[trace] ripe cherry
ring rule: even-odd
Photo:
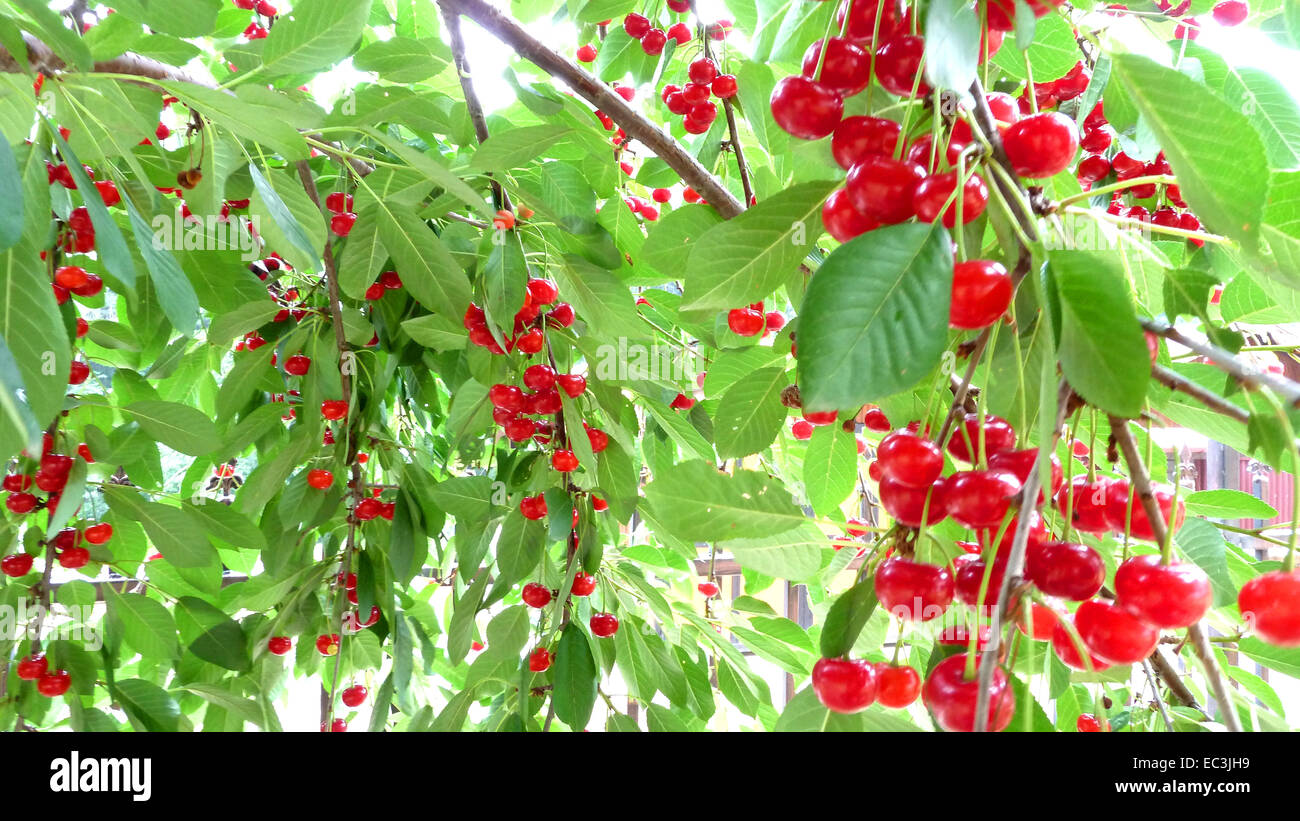
[[[619,627],[619,621],[613,614],[607,613],[597,613],[592,615],[589,621],[589,628],[594,636],[602,638],[613,636],[617,631]]]
[[[870,82],[870,56],[847,39],[831,37],[824,61],[821,56],[823,41],[819,40],[810,45],[802,59],[802,73],[805,78],[815,79],[819,60],[822,64],[820,77],[817,81],[844,96],[852,96],[864,90]]]
[[[554,387],[557,374],[554,368],[546,364],[536,364],[525,369],[523,376],[523,383],[529,388],[536,391],[548,390]]]
[[[571,588],[571,595],[581,597],[588,596],[595,591],[597,584],[595,576],[584,572],[578,572],[575,576]]]
[[[914,89],[917,97],[926,97],[932,91],[923,78],[919,79],[921,63],[925,48],[925,41],[920,35],[902,34],[888,40],[875,56],[875,68],[876,78],[887,91],[903,97],[912,97]]]
[[[34,681],[39,679],[48,672],[49,663],[47,657],[43,655],[29,655],[19,661],[16,668],[17,677],[22,680]]]
[[[1014,170],[1019,176],[1038,179],[1051,177],[1067,168],[1073,160],[1079,146],[1078,134],[1073,120],[1058,112],[1042,112],[1021,119],[1009,127],[1003,135],[1003,145]]]
[[[909,527],[920,527],[923,516],[926,524],[933,524],[947,517],[944,491],[946,483],[941,480],[926,488],[919,488],[905,485],[883,474],[878,480],[880,503],[892,518]]]
[[[558,288],[552,281],[541,278],[531,278],[527,284],[527,290],[533,305],[540,306],[550,305],[558,299]]]
[[[990,454],[987,461],[990,469],[1005,470],[1014,474],[1023,485],[1036,467],[1038,448],[1027,448],[1019,450],[1011,450]],[[1054,494],[1060,487],[1063,481],[1062,469],[1058,460],[1054,454],[1049,456],[1050,474],[1050,494]],[[1044,497],[1040,489],[1038,504],[1042,503]]]
[[[608,447],[609,437],[605,432],[598,429],[588,429],[586,433],[593,453],[599,453],[603,451]]]
[[[1160,555],[1134,556],[1121,564],[1115,574],[1115,593],[1119,605],[1145,622],[1163,629],[1183,628],[1198,622],[1205,614],[1213,602],[1213,593],[1207,574],[1197,566],[1185,563],[1161,564]]]
[[[942,216],[943,225],[951,230],[957,223],[957,203],[950,200],[956,189],[958,177],[956,171],[928,176],[922,180],[915,190],[913,197],[913,208],[918,219],[924,222],[932,222]],[[979,175],[971,174],[963,186],[961,200],[962,211],[961,215],[962,223],[966,224],[978,218],[984,212],[988,199],[988,188]]]
[[[876,697],[877,687],[877,675],[873,663],[858,659],[823,658],[815,663],[812,673],[812,687],[820,703],[832,712],[848,714],[859,712],[872,704]]]
[[[891,614],[908,620],[927,621],[941,615],[952,601],[954,594],[954,579],[947,567],[922,563],[903,558],[891,558],[882,563],[876,571],[874,586],[879,603]]]
[[[27,575],[32,568],[34,559],[30,554],[20,553],[7,556],[0,560],[0,572],[9,577],[16,578]]]
[[[954,264],[949,323],[951,327],[962,329],[977,329],[986,327],[997,321],[1006,311],[1014,294],[1010,276],[1001,264],[991,260],[968,260]]]
[[[623,23],[624,30],[631,37],[638,40],[645,36],[651,29],[651,24],[648,18],[640,14],[632,13],[625,16]]]
[[[1108,484],[1106,500],[1106,518],[1112,529],[1118,533],[1125,532],[1126,517],[1128,517],[1128,532],[1137,539],[1156,540],[1156,534],[1146,513],[1146,508],[1135,494],[1129,511],[1130,486],[1127,479],[1117,479]],[[1181,526],[1185,517],[1185,505],[1181,497],[1171,525],[1171,514],[1173,507],[1173,489],[1166,486],[1156,486],[1151,489],[1167,528],[1171,527],[1176,532]]]
[[[332,656],[337,654],[339,649],[339,634],[331,634],[329,635],[322,635],[317,638],[315,644],[316,648],[321,655],[326,656]]]
[[[1075,476],[1068,485],[1063,485],[1056,495],[1056,506],[1063,516],[1068,516],[1074,529],[1086,533],[1101,534],[1111,529],[1107,514],[1107,492],[1110,481],[1101,476],[1091,482],[1086,475]]]
[[[329,731],[333,733],[337,733],[346,732],[348,728],[348,722],[342,718],[335,718],[331,723]],[[322,724],[322,732],[325,728]]]
[[[348,412],[348,402],[343,400],[326,400],[322,402],[321,409],[322,416],[326,419],[331,420],[340,420],[346,417]]]
[[[535,496],[523,498],[520,503],[520,512],[526,519],[533,520],[539,520],[545,518],[547,514],[547,508],[544,494],[539,493]]]
[[[814,140],[829,136],[841,120],[843,112],[843,101],[841,96],[826,85],[814,82],[803,76],[794,75],[782,79],[774,88],[770,100],[772,114],[779,126],[793,136],[803,139]]]
[[[1016,476],[1008,471],[990,469],[963,471],[953,474],[945,483],[944,497],[947,513],[957,522],[972,529],[994,528],[1000,525],[1008,510],[1013,499],[1020,491],[1021,483]]]
[[[736,76],[729,74],[723,74],[714,79],[711,85],[711,90],[714,95],[722,99],[729,99],[735,96],[738,91],[738,82]]]
[[[1159,629],[1144,622],[1112,602],[1091,600],[1081,604],[1075,614],[1075,625],[1083,642],[1091,653],[1113,664],[1137,664],[1151,654],[1159,640]]]
[[[864,116],[845,117],[836,127],[832,139],[832,153],[837,163],[847,171],[870,155],[892,156],[901,132],[901,127],[898,122],[884,118]]]
[[[970,454],[978,452],[980,440],[979,413],[969,413],[964,416],[961,427],[952,434],[947,445],[947,452],[955,459],[970,463],[976,462]],[[984,450],[987,455],[1014,449],[1015,431],[1007,421],[994,415],[986,415],[983,431]]]
[[[964,603],[973,606],[995,606],[999,598],[1009,551],[999,551],[995,559],[986,584],[984,580],[988,564],[985,560],[967,554],[957,558],[962,560],[954,577],[955,598]],[[980,589],[984,589],[984,596],[980,596]]]
[[[1250,10],[1248,3],[1243,0],[1224,0],[1215,5],[1212,10],[1212,17],[1219,24],[1226,27],[1232,27],[1240,24],[1249,16]]]
[[[286,358],[284,365],[284,369],[287,374],[298,376],[303,376],[309,371],[311,363],[311,359],[301,354],[297,354]]]
[[[1064,542],[1048,542],[1041,544],[1031,544],[1027,546],[1025,572],[1026,578],[1045,594],[1083,602],[1097,593],[1105,579],[1105,566],[1099,554],[1092,548],[1083,544]]]
[[[1243,618],[1250,629],[1265,642],[1283,647],[1300,646],[1300,574],[1283,570],[1265,572],[1243,585],[1238,596],[1238,606]]]
[[[579,47],[576,53],[576,57],[579,62],[588,63],[593,62],[597,56],[597,50],[590,43]]]
[[[965,671],[967,660],[966,653],[960,653],[945,659],[932,670],[923,687],[923,699],[939,726],[949,732],[971,732],[975,729],[979,695],[978,675],[966,680]],[[999,668],[993,671],[990,687],[986,727],[991,731],[998,732],[1009,726],[1015,711],[1015,696],[1003,671]],[[983,658],[976,658],[976,671]]]
[[[1063,620],[1058,620],[1053,629],[1051,638],[1054,651],[1059,659],[1069,668],[1079,671],[1101,672],[1107,669],[1112,665],[1089,652],[1086,663]]]
[[[708,598],[712,598],[718,596],[720,592],[720,588],[716,583],[709,581],[698,583],[697,588],[698,592]]]
[[[288,653],[292,650],[292,641],[290,637],[284,636],[273,636],[268,639],[267,647],[269,652],[275,655],[284,655]]]
[[[341,700],[346,707],[355,708],[364,703],[368,695],[368,690],[365,686],[359,685],[354,685],[343,690],[341,694]]]
[[[918,672],[910,666],[893,666],[883,663],[875,664],[877,679],[877,688],[876,699],[882,706],[897,709],[905,708],[914,702],[921,692],[922,683]]]
[[[1050,641],[1061,618],[1056,611],[1045,605],[1034,602],[1026,609],[1022,610],[1017,619],[1017,626],[1021,633],[1037,641]],[[1032,626],[1030,623],[1032,617]]]
[[[801,419],[795,421],[791,427],[791,434],[793,438],[799,441],[807,441],[812,437],[814,430],[814,426],[806,420]]]
[[[692,31],[690,27],[682,21],[669,27],[666,33],[668,37],[676,41],[677,46],[681,46],[689,42],[692,38]]]
[[[33,494],[22,492],[20,493],[11,493],[6,499],[6,508],[11,512],[20,515],[28,513],[35,509],[37,505],[37,499]]]
[[[925,177],[925,171],[919,164],[906,160],[896,160],[889,156],[872,155],[865,158],[850,170],[846,180],[846,188],[853,204],[859,212],[884,224],[896,224],[904,221],[915,215],[913,196],[917,188]]]
[[[577,469],[579,465],[577,456],[571,450],[558,450],[553,453],[551,461],[554,469],[561,472],[570,472]]]
[[[728,312],[728,326],[733,333],[743,337],[750,337],[760,335],[765,327],[765,317],[763,313],[749,308],[733,309]]]
[[[550,653],[546,648],[538,647],[533,650],[530,654],[528,664],[530,672],[536,673],[545,672],[552,665],[552,657]]]
[[[692,83],[703,85],[709,85],[718,75],[717,65],[711,58],[699,57],[691,62],[688,66],[688,75]]]
[[[310,487],[323,490],[329,488],[333,483],[334,478],[332,472],[321,469],[312,469],[307,476],[307,482]]]
[[[1102,732],[1102,723],[1094,714],[1080,714],[1076,720],[1076,730],[1079,732]],[[1110,723],[1106,722],[1108,729]]]
[[[531,607],[540,609],[550,603],[552,599],[551,591],[543,585],[536,583],[530,583],[525,585],[522,591],[522,598],[525,604]]]
[[[41,675],[37,681],[37,690],[41,695],[52,698],[60,696],[67,692],[71,684],[71,679],[67,671],[61,669]]]
[[[860,235],[878,228],[880,223],[857,210],[852,203],[846,189],[838,188],[828,197],[822,208],[822,222],[828,233],[839,242],[847,242]]]
[[[61,566],[67,569],[78,569],[87,565],[90,561],[90,554],[88,549],[80,547],[74,547],[63,550],[58,557],[58,561]]]
[[[881,442],[877,451],[877,458],[885,474],[898,483],[917,488],[927,488],[939,478],[944,464],[944,457],[937,444],[931,440],[906,431],[898,431],[886,436]]]
[[[667,34],[662,30],[654,27],[641,38],[641,45],[645,54],[652,56],[657,56],[662,53],[667,41]]]
[[[357,219],[357,215],[353,213],[337,213],[330,218],[330,228],[333,233],[341,237],[346,237],[350,232],[354,226]]]
[[[836,27],[843,27],[846,8],[849,16],[846,33],[849,38],[865,47],[870,47],[874,36],[878,36],[880,42],[888,42],[902,26],[903,15],[896,0],[855,0],[851,4],[847,2],[839,4],[836,14]]]

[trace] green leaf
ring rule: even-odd
[[[146,501],[137,493],[130,489],[106,485],[102,490],[111,510],[119,515],[142,524],[152,543],[172,565],[178,568],[200,568],[209,566],[216,552],[204,537],[202,531],[185,512],[179,508]]]
[[[736,308],[765,299],[785,280],[807,255],[822,232],[821,206],[834,185],[826,180],[795,185],[747,210],[737,217],[717,225],[702,234],[692,247],[686,262],[683,310],[698,312]]]
[[[853,490],[858,480],[857,465],[857,444],[855,434],[845,431],[840,423],[836,422],[829,425],[818,426],[809,440],[803,463],[804,488],[810,505],[818,515],[829,515],[839,507]]]
[[[182,508],[186,515],[211,537],[231,547],[259,551],[266,549],[266,537],[248,517],[228,505],[206,501],[202,504],[182,503]]]
[[[1175,534],[1174,540],[1183,553],[1208,574],[1214,593],[1214,606],[1223,606],[1236,601],[1238,592],[1229,575],[1226,557],[1227,546],[1221,531],[1210,523],[1202,519],[1189,518]]]
[[[173,697],[155,684],[138,678],[116,681],[112,689],[115,694],[115,699],[122,707],[134,724],[149,732],[174,732],[178,730],[181,716],[179,705]]]
[[[327,237],[322,216],[300,185],[290,184],[288,175],[280,174],[268,179],[254,163],[249,163],[248,167],[257,197],[256,210],[270,216],[273,223],[262,226],[272,244],[281,248],[281,252],[289,254],[289,261],[297,267],[315,271]],[[293,248],[285,248],[283,243],[275,241],[282,237]]]
[[[1108,254],[1083,251],[1054,251],[1049,253],[1049,261],[1060,302],[1061,320],[1058,354],[1062,372],[1074,390],[1088,402],[1109,413],[1132,418],[1141,413],[1148,386],[1150,367],[1145,340],[1126,286],[1126,280],[1117,260]]]
[[[163,312],[176,330],[186,337],[193,336],[199,321],[199,302],[193,286],[170,251],[155,241],[155,234],[131,203],[130,198],[124,198],[123,203],[127,209],[136,243],[149,271],[154,293]]]
[[[45,120],[47,127],[53,136],[53,140],[65,160],[92,221],[95,232],[95,247],[96,253],[110,273],[129,288],[134,288],[136,276],[134,264],[122,233],[104,205],[101,197],[81,163],[58,131],[49,121]],[[137,238],[143,255],[149,260],[145,242],[140,242],[137,229]],[[149,249],[153,251],[152,232],[148,232],[151,240],[147,243]],[[129,206],[129,199],[124,197],[123,202]]]
[[[213,318],[207,330],[207,339],[210,344],[219,347],[226,347],[238,336],[261,327],[272,319],[282,309],[279,304],[270,299],[246,303],[233,311],[227,312]]]
[[[63,407],[71,358],[66,329],[51,290],[49,276],[33,251],[23,244],[5,252],[0,261],[0,335],[6,342],[26,392],[26,401],[38,426],[43,430]]]
[[[1021,15],[1017,13],[1017,34],[1015,40],[1008,39],[993,58],[992,63],[1009,77],[1015,80],[1026,80],[1026,54],[1033,68],[1035,82],[1049,82],[1063,76],[1078,62],[1080,55],[1069,20],[1060,15],[1050,14],[1037,20],[1036,25],[1031,28],[1032,40],[1023,52],[1019,47]],[[1017,2],[1018,11],[1025,9],[1026,4]]]
[[[261,708],[256,701],[246,698],[227,688],[218,685],[195,682],[182,685],[181,689],[199,696],[209,703],[218,707],[245,722],[260,727],[265,727],[265,720]]]
[[[24,208],[22,178],[8,141],[0,134],[0,250],[8,250],[18,243],[22,236],[24,227]]]
[[[912,387],[938,363],[946,344],[953,264],[947,233],[934,225],[906,224],[881,228],[864,234],[835,249],[811,280],[802,305],[798,342],[801,396],[805,410],[818,411],[854,408]]]
[[[1256,244],[1268,189],[1268,166],[1262,141],[1245,115],[1184,74],[1132,53],[1113,57],[1113,73],[1126,90],[1159,141],[1178,181],[1181,195],[1210,231],[1227,235],[1241,242],[1250,251]]]
[[[878,604],[874,588],[874,581],[869,579],[855,585],[838,596],[827,613],[820,640],[820,652],[822,657],[829,658],[844,656],[850,652],[863,628]]]
[[[638,316],[632,296],[626,284],[612,273],[596,266],[580,257],[570,254],[563,257],[563,263],[550,269],[565,301],[571,304],[580,320],[585,323],[593,334],[609,338],[641,339],[646,337],[645,325]]]
[[[171,614],[164,605],[141,594],[127,593],[118,594],[111,586],[105,586],[106,598],[109,608],[122,625],[123,637],[129,646],[144,657],[161,660],[174,660],[180,658],[180,647],[176,626]]]
[[[293,123],[286,120],[284,114],[266,105],[260,105],[248,99],[239,98],[222,91],[190,83],[167,81],[159,81],[158,85],[193,109],[199,111],[227,130],[242,137],[264,145],[278,152],[291,161],[308,158],[309,152],[308,145]]]
[[[35,453],[41,441],[42,426],[38,424],[29,405],[19,398],[26,393],[19,367],[2,335],[0,335],[0,458],[8,459],[12,455],[23,450]]]
[[[1279,514],[1271,505],[1252,495],[1239,490],[1229,489],[1211,489],[1192,493],[1184,497],[1188,513],[1219,519],[1273,519]]]
[[[438,351],[461,350],[467,346],[468,340],[464,326],[453,318],[439,314],[432,314],[407,320],[401,323],[402,329],[418,344]]]
[[[378,208],[379,230],[381,241],[392,257],[405,288],[417,302],[429,309],[451,317],[462,316],[471,299],[470,285],[467,278],[440,238],[421,219],[408,209],[398,208],[394,210],[381,201]]]
[[[429,78],[441,71],[447,64],[447,60],[436,54],[428,41],[394,36],[391,40],[375,42],[358,52],[353,59],[353,66],[363,71],[374,71],[390,82],[399,83],[415,83]]]
[[[93,61],[88,47],[81,37],[79,27],[69,27],[64,25],[62,16],[52,11],[45,0],[13,0],[13,4],[22,9],[34,25],[29,29],[71,68],[81,72],[90,72],[93,67]]]
[[[925,71],[935,88],[950,90],[965,95],[976,75],[981,39],[980,26],[974,8],[965,0],[932,0],[927,11],[925,46]]]
[[[806,520],[800,527],[771,535],[745,538],[732,538],[718,543],[716,548],[732,553],[739,564],[744,568],[770,576],[796,581],[810,578],[820,570],[823,552],[829,545],[829,539],[814,525]]]
[[[782,367],[769,367],[750,374],[729,389],[722,397],[715,416],[714,436],[719,456],[726,458],[741,457],[760,452],[772,443],[782,428],[787,412],[779,397],[789,381]]]
[[[1261,138],[1271,168],[1295,168],[1300,165],[1300,107],[1284,86],[1271,74],[1255,68],[1236,68],[1229,66],[1223,90],[1226,101],[1245,114]]]
[[[1294,678],[1300,678],[1300,648],[1285,648],[1270,644],[1253,637],[1247,637],[1240,640],[1237,645],[1240,652],[1269,669]]]
[[[247,650],[245,636],[237,623],[212,605],[196,597],[183,597],[178,600],[177,614],[182,633],[186,635],[197,634],[189,642],[188,649],[199,658],[223,668],[237,672],[247,672],[252,665]]]
[[[571,624],[564,628],[555,652],[552,670],[553,689],[552,698],[556,717],[577,731],[583,729],[589,720],[597,697],[598,670],[585,634],[579,627]]]
[[[471,161],[472,167],[488,172],[501,172],[522,167],[531,161],[544,156],[544,152],[575,131],[570,125],[546,124],[502,130],[491,135],[475,152]]]
[[[669,472],[654,479],[645,489],[645,497],[662,517],[671,516],[670,528],[682,538],[697,541],[716,541],[726,539],[759,538],[790,530],[808,522],[801,510],[795,506],[788,491],[768,474],[739,469],[730,477],[709,463],[699,459],[679,463]]]
[[[147,434],[176,451],[194,456],[200,456],[211,452],[221,445],[221,438],[216,426],[208,416],[195,408],[178,403],[153,400],[143,400],[131,404],[125,410],[131,414]]]
[[[501,574],[496,583],[503,585],[509,585],[527,577],[537,566],[542,557],[546,538],[546,527],[542,522],[526,520],[516,506],[504,519],[497,541],[497,564]]]
[[[262,55],[263,73],[272,76],[312,72],[327,68],[347,56],[360,39],[370,12],[371,0],[298,0],[289,15],[279,18],[266,39]]]

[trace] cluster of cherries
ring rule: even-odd
[[[764,312],[764,303],[760,301],[743,308],[731,309],[728,313],[728,326],[731,331],[742,337],[765,336],[770,333],[777,333],[786,325],[786,318],[781,312],[777,311]]]
[[[522,599],[527,606],[538,609],[544,608],[555,598],[559,596],[559,591],[550,589],[539,583],[527,583],[522,590]],[[588,623],[591,633],[598,638],[612,637],[619,629],[619,621],[613,613],[603,612],[592,614]],[[591,595],[597,587],[597,580],[595,576],[580,571],[575,575],[569,594],[574,597],[586,597]],[[545,672],[553,663],[553,655],[550,650],[544,647],[537,647],[529,654],[529,671],[536,673]]]
[[[333,192],[326,196],[326,206],[332,215],[330,219],[330,229],[337,236],[346,237],[354,227],[357,217],[353,210],[354,204],[354,195],[341,192]]]
[[[16,667],[16,674],[20,680],[36,682],[37,691],[43,696],[54,698],[65,694],[71,686],[71,676],[67,671],[62,669],[50,670],[48,658],[43,653],[29,655],[20,660]]]
[[[687,133],[700,134],[707,132],[718,115],[717,106],[710,98],[714,96],[724,100],[734,97],[738,91],[738,83],[734,75],[720,73],[717,64],[710,57],[700,56],[688,65],[688,80],[683,87],[668,83],[662,90],[661,98],[671,113],[683,116],[683,126]]]
[[[692,33],[689,24],[680,21],[673,24],[666,31],[652,24],[651,20],[641,14],[631,13],[624,18],[623,25],[625,32],[632,38],[639,41],[643,50],[647,55],[656,56],[661,54],[670,38],[676,41],[678,47],[692,40]],[[731,20],[723,19],[706,26],[705,30],[710,39],[722,41],[730,31],[733,24]],[[667,5],[672,12],[679,14],[690,13],[690,0],[668,0]],[[592,52],[592,60],[596,56]]]
[[[254,11],[257,16],[250,23],[242,33],[243,37],[249,41],[266,38],[270,32],[262,25],[262,18],[269,21],[279,14],[278,10],[269,0],[233,0],[234,5],[237,9]]]
[[[504,348],[497,342],[489,328],[484,310],[473,302],[469,305],[463,319],[463,326],[467,329],[470,342],[497,355],[504,355],[516,350],[529,355],[539,353],[544,347],[545,339],[542,323],[554,328],[566,328],[572,325],[575,315],[572,306],[567,303],[558,303],[543,316],[542,309],[558,300],[558,291],[553,283],[546,279],[535,278],[529,280],[523,305],[515,314],[513,328]]]

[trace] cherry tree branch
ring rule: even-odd
[[[754,201],[754,194],[747,164],[739,137],[736,119],[731,97],[722,98],[722,104],[728,125],[730,150],[735,154],[745,199],[743,207],[748,208]],[[704,58],[713,59],[706,27],[699,15],[696,0],[691,0],[691,12],[696,19],[698,35],[702,45]]]
[[[1157,544],[1165,544],[1168,536],[1166,523],[1158,503],[1153,494],[1150,479],[1127,420],[1111,415],[1109,421],[1112,433],[1115,437],[1125,461],[1131,483],[1136,495],[1142,504]],[[1222,674],[1201,622],[1187,627],[1187,634],[1198,657],[1204,667],[1225,725],[1231,732],[1241,732],[1242,728]]]
[[[437,0],[440,5],[472,19],[492,35],[551,76],[564,81],[569,87],[612,119],[629,136],[641,142],[676,172],[684,182],[698,192],[725,218],[733,218],[744,210],[744,205],[672,137],[630,106],[626,101],[598,79],[530,34],[521,24],[482,0]]]
[[[482,106],[473,86],[458,15],[444,4],[438,4],[450,39],[453,58],[469,117],[474,127],[477,140],[480,145],[489,139],[490,135]],[[497,179],[492,179],[491,185],[495,208],[512,210],[509,198]]]
[[[1274,376],[1239,359],[1226,350],[1209,342],[1191,338],[1172,326],[1151,320],[1142,320],[1142,325],[1145,330],[1183,346],[1208,359],[1231,376],[1245,388],[1269,387],[1293,407],[1300,407],[1300,385],[1290,380]]]
[[[1152,378],[1174,390],[1191,396],[1199,401],[1209,409],[1230,417],[1245,424],[1249,419],[1248,412],[1211,391],[1171,370],[1157,364],[1152,368]]]

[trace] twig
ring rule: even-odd
[[[1125,460],[1131,484],[1145,511],[1157,544],[1165,544],[1168,534],[1165,520],[1153,493],[1148,473],[1138,451],[1136,443],[1126,420],[1110,415],[1108,421]],[[1241,732],[1242,728],[1217,661],[1214,657],[1201,624],[1195,624],[1187,627],[1187,634],[1203,665],[1219,707],[1224,723],[1231,732]]]
[[[490,135],[481,103],[474,89],[465,50],[465,46],[461,31],[459,16],[445,4],[439,3],[440,10],[451,42],[451,48],[468,115],[474,127],[477,140],[480,145],[487,141]],[[496,209],[512,210],[509,198],[498,181],[489,173],[494,202]]]
[[[1143,668],[1150,686],[1159,711],[1168,732],[1174,732],[1172,720],[1161,697],[1158,684],[1155,675],[1150,659],[1143,659]]]
[[[1161,679],[1169,689],[1171,694],[1184,706],[1200,711],[1204,714],[1204,710],[1183,681],[1178,672],[1158,646],[1148,659],[1159,674]]]
[[[728,126],[730,147],[736,158],[745,199],[743,207],[747,208],[755,201],[749,171],[739,138],[734,109],[731,98],[722,98],[722,103]],[[698,35],[702,45],[704,58],[713,59],[706,28],[702,19],[700,18],[695,0],[691,0],[690,4],[692,15],[696,18]]]
[[[1158,364],[1152,367],[1152,377],[1157,381],[1176,391],[1184,393],[1198,400],[1208,408],[1243,423],[1249,422],[1248,412],[1213,392]]]
[[[725,218],[733,218],[744,210],[743,204],[673,138],[631,107],[626,101],[598,79],[533,36],[519,23],[482,0],[437,0],[440,4],[471,18],[492,35],[547,73],[563,81],[576,93],[597,107],[623,129],[626,134],[644,144],[678,174],[684,182],[698,192]]]
[[[1300,384],[1287,379],[1277,377],[1253,367],[1237,358],[1226,350],[1206,341],[1194,339],[1169,325],[1151,320],[1142,320],[1142,325],[1145,330],[1183,346],[1209,359],[1245,388],[1267,387],[1276,392],[1291,406],[1300,408]]]

